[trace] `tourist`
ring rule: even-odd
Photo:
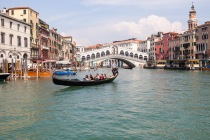
[[[104,80],[104,75],[102,73],[100,76],[100,80]]]
[[[94,80],[94,79],[91,73],[90,75],[90,80]]]
[[[99,74],[97,73],[94,79],[97,80],[101,79],[100,78]]]
[[[84,79],[84,81],[89,81],[90,80],[87,74]]]

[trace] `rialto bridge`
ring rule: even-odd
[[[132,50],[130,49],[126,49],[121,47],[115,46],[109,46],[101,49],[97,49],[90,51],[84,52],[77,54],[77,59],[81,61],[83,64],[84,65],[88,66],[93,67],[100,65],[106,66],[110,66],[112,58],[113,59],[115,59],[118,66],[122,66],[123,64],[124,63],[131,67],[137,67],[141,66],[145,64],[147,59],[148,59],[148,54],[146,53],[141,52]]]

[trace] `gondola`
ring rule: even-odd
[[[118,75],[118,73],[116,74],[115,75],[110,77],[103,80],[97,80],[85,81],[84,79],[84,81],[77,79],[60,79],[56,77],[55,76],[55,75],[52,77],[53,83],[57,85],[70,86],[89,86],[103,84],[112,82]]]
[[[86,81],[88,80],[71,79],[63,79],[57,78],[55,73],[53,73],[52,79],[54,84],[58,85],[69,86],[90,86],[102,84],[109,83],[113,81],[118,75],[119,73],[118,74],[118,70],[119,69],[116,68],[112,69],[113,76],[111,76],[102,80],[90,80]]]

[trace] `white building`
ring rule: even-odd
[[[0,63],[2,63],[3,59],[6,59],[8,63],[11,63],[16,61],[17,62],[23,60],[23,58],[27,58],[27,59],[28,64],[30,60],[30,24],[28,24],[23,21],[10,17],[6,14],[6,10],[5,9],[0,12]]]

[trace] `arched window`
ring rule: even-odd
[[[25,59],[27,58],[27,54],[25,52],[23,55],[24,60]]]

